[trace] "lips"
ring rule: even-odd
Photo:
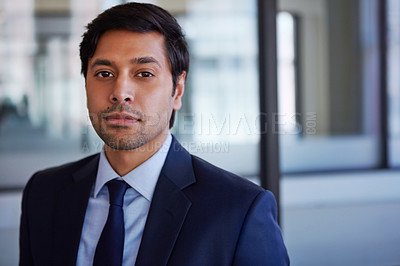
[[[139,119],[134,117],[131,115],[124,113],[114,113],[106,116],[103,118],[106,120],[107,124],[116,125],[124,125],[131,124],[135,123],[139,121]]]

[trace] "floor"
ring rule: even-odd
[[[282,228],[285,240],[291,260],[291,265],[298,266],[359,266],[387,266],[400,265],[400,171],[375,171],[371,172],[344,174],[290,176],[282,178],[281,187],[282,204],[281,213]],[[12,266],[18,264],[18,229],[21,191],[7,192],[3,191],[0,195],[0,208],[1,212],[0,225],[0,266]]]
[[[281,183],[282,214],[282,226],[285,239],[292,265],[307,266],[388,266],[400,265],[400,171],[373,171],[369,172],[284,177]]]

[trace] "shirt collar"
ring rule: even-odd
[[[168,151],[172,141],[172,137],[170,133],[168,133],[167,137],[160,149],[151,157],[147,160],[124,176],[122,177],[117,174],[111,166],[105,154],[104,149],[101,151],[98,169],[93,196],[96,198],[102,187],[109,181],[115,178],[118,178],[126,182],[145,198],[149,201],[151,201],[159,175],[166,159]]]

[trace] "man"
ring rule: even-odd
[[[82,70],[86,83],[87,105],[93,126],[105,144],[102,152],[76,162],[38,172],[28,182],[23,195],[20,236],[20,265],[122,265],[218,265],[288,265],[289,261],[276,218],[276,204],[272,194],[248,181],[216,167],[188,153],[168,131],[173,124],[174,112],[181,108],[186,76],[189,68],[189,56],[185,40],[180,27],[172,16],[161,8],[148,4],[129,3],[106,10],[89,24],[80,46]]]

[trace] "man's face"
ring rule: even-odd
[[[180,109],[181,105],[181,99],[184,89],[185,72],[180,76],[177,82],[176,92],[172,96],[173,88],[172,76],[166,54],[163,36],[157,32],[139,33],[123,30],[116,30],[104,33],[99,40],[93,57],[89,59],[86,80],[87,106],[94,129],[107,145],[118,150],[128,150],[135,149],[149,143],[158,145],[163,142],[168,131],[169,121],[172,111]]]

